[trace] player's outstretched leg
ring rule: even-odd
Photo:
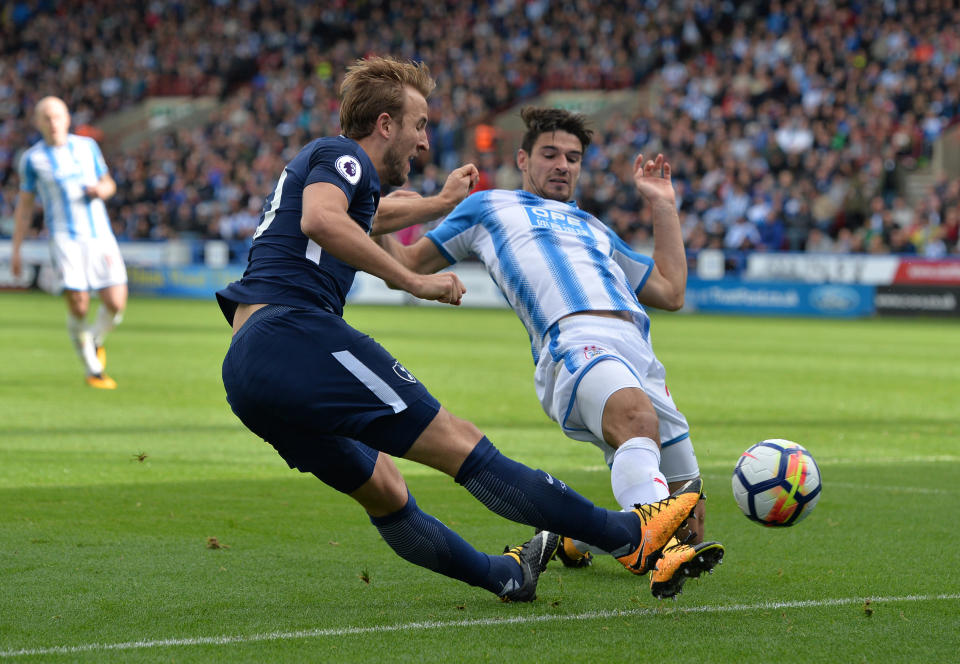
[[[649,504],[636,505],[630,514],[635,515],[641,522],[642,539],[637,547],[626,555],[617,556],[618,561],[635,574],[641,575],[652,569],[662,554],[662,550],[690,515],[700,498],[702,481],[698,478],[687,482],[666,499]]]
[[[668,498],[650,505],[642,505],[629,512],[616,512],[599,508],[559,480],[540,470],[534,470],[503,456],[485,437],[480,440],[457,472],[455,479],[491,510],[508,519],[587,542],[608,551],[634,572],[643,573],[657,560],[663,547],[688,516],[699,498],[701,482],[693,479]]]
[[[404,507],[388,515],[369,518],[385,541],[399,556],[412,563],[452,578],[489,590],[507,601],[531,601],[535,598],[538,579],[557,546],[557,536],[545,531],[522,545],[507,549],[503,555],[492,555],[480,552],[444,524],[419,508],[413,496],[408,494]]]
[[[699,577],[703,572],[711,573],[716,565],[722,563],[725,548],[718,542],[703,542],[693,545],[682,544],[674,536],[663,549],[663,557],[657,561],[656,567],[651,572],[650,586],[652,595],[659,599],[675,597],[682,592],[682,587],[687,579]]]

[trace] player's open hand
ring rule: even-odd
[[[448,271],[429,275],[419,275],[414,287],[410,292],[418,298],[446,303],[458,306],[466,289],[456,274]]]
[[[662,154],[658,154],[655,160],[644,160],[643,154],[639,154],[636,158],[634,164],[634,179],[638,192],[650,203],[664,201],[675,205],[676,198],[671,179],[671,166],[664,158]]]
[[[479,179],[479,172],[474,164],[468,163],[454,170],[449,174],[439,195],[444,197],[453,207],[465,198],[476,185]]]

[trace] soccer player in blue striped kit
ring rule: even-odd
[[[533,600],[539,575],[556,549],[559,531],[611,551],[626,566],[636,572],[654,565],[667,541],[688,518],[700,495],[700,481],[691,481],[670,496],[626,513],[600,509],[546,472],[529,468],[503,456],[474,425],[447,412],[406,368],[373,339],[347,325],[341,317],[345,299],[357,270],[364,270],[421,298],[457,305],[466,290],[454,273],[419,275],[401,265],[369,237],[444,214],[466,196],[478,175],[472,164],[453,171],[439,195],[424,199],[386,197],[379,211],[381,182],[394,187],[405,183],[411,158],[428,149],[426,98],[435,85],[426,66],[379,57],[359,61],[348,69],[340,90],[342,136],[317,139],[305,146],[283,171],[272,194],[268,195],[243,278],[217,293],[218,302],[235,333],[223,363],[223,381],[231,408],[250,430],[271,444],[291,467],[313,475],[359,502],[387,544],[403,559],[517,602]],[[450,475],[488,508],[503,517],[542,529],[533,539],[498,556],[479,552],[449,528],[419,508],[392,459],[395,455],[424,464]]]
[[[671,310],[682,307],[686,281],[686,261],[669,165],[660,154],[654,161],[636,157],[633,176],[636,189],[652,209],[655,236],[653,258],[636,253],[596,217],[578,208],[573,199],[584,153],[592,138],[584,117],[561,109],[527,108],[521,112],[526,128],[516,160],[523,177],[523,190],[492,190],[475,193],[462,201],[442,223],[409,248],[385,237],[380,244],[409,268],[419,273],[432,273],[471,255],[477,255],[528,331],[534,361],[536,392],[546,413],[573,439],[590,442],[602,449],[610,469],[613,494],[623,509],[664,499],[671,491],[700,476],[686,421],[666,387],[664,366],[655,357],[649,335],[650,321],[643,304]],[[722,560],[725,548],[718,542],[703,542],[703,504],[700,500],[688,530],[671,539],[650,578],[651,593],[660,598],[679,595],[685,580],[711,570]],[[585,566],[591,563],[590,546],[565,532],[556,555],[568,566]]]
[[[37,195],[41,199],[50,242],[51,257],[62,284],[68,311],[67,323],[68,333],[86,370],[86,384],[99,389],[116,389],[116,382],[104,372],[106,362],[105,337],[122,319],[128,295],[125,265],[110,224],[105,203],[117,190],[96,140],[70,133],[70,114],[64,100],[48,95],[38,102],[34,111],[34,121],[43,138],[23,153],[20,162],[20,191],[14,214],[15,224],[12,242],[11,273],[18,277],[23,269],[21,247],[31,220]],[[93,324],[88,326],[87,319],[91,290],[97,291],[101,302]]]

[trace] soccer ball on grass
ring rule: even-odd
[[[803,446],[785,439],[768,439],[755,444],[743,453],[737,463],[733,473],[732,482],[733,493],[739,507],[748,518],[763,525],[777,527],[792,526],[804,519],[813,509],[818,501],[821,490],[821,478],[819,469],[813,457]]]

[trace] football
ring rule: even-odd
[[[814,457],[800,444],[784,439],[768,439],[755,444],[743,453],[736,464],[732,479],[733,494],[739,507],[747,517],[756,522],[770,527],[782,527],[795,525],[808,516],[819,500],[821,489],[821,475]]]

